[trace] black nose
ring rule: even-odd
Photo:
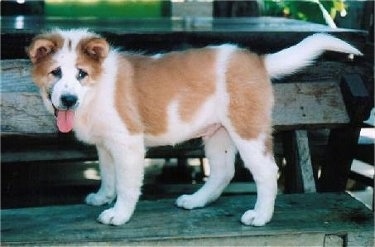
[[[69,94],[65,95],[62,95],[61,98],[61,102],[63,106],[69,108],[75,105],[78,99],[77,96]]]

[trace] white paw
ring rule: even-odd
[[[101,223],[108,225],[114,225],[116,226],[121,225],[129,221],[130,218],[132,214],[127,213],[126,210],[118,210],[115,208],[111,208],[102,212],[99,216],[97,220]]]
[[[263,226],[271,220],[272,216],[272,211],[271,213],[263,212],[259,212],[255,210],[249,210],[245,212],[241,218],[241,222],[246,225],[259,226]]]
[[[205,206],[205,203],[196,196],[192,195],[181,195],[176,201],[176,205],[179,207],[186,209],[191,209],[203,207]]]
[[[114,197],[112,196],[106,196],[100,193],[90,193],[85,199],[85,203],[89,205],[98,206],[106,204],[110,204],[114,199]]]

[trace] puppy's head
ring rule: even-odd
[[[39,88],[45,105],[48,110],[56,116],[58,129],[62,132],[68,132],[72,130],[74,123],[74,114],[76,109],[83,103],[86,92],[97,83],[102,71],[102,64],[109,52],[110,47],[106,40],[97,35],[86,30],[71,30],[67,31],[57,30],[52,32],[42,34],[35,37],[27,49],[28,55],[33,65],[32,76],[35,83]]]

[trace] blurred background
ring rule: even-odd
[[[371,30],[372,23],[371,18],[373,11],[373,1],[353,0],[303,0],[299,1],[293,0],[265,0],[231,1],[197,0],[87,0],[47,0],[43,1],[27,0],[13,0],[9,1],[1,1],[1,16],[12,16],[23,15],[72,18],[82,17],[87,18],[137,18],[180,17],[238,17],[261,16],[271,16],[284,17],[314,22],[336,27]]]

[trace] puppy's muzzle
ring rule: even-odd
[[[60,99],[61,100],[61,104],[64,108],[69,109],[75,108],[77,104],[78,100],[78,97],[74,95],[70,94],[64,94],[66,95],[62,95]]]

